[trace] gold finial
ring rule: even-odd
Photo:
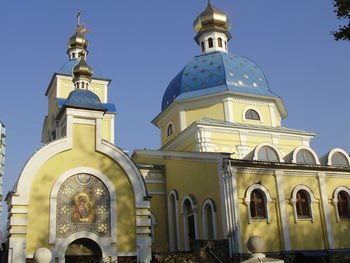
[[[77,16],[77,26],[74,35],[69,39],[68,48],[69,49],[78,48],[86,50],[88,46],[88,42],[84,35],[86,33],[91,33],[91,31],[86,29],[86,28],[85,24],[81,24],[81,11],[82,10],[78,9]]]

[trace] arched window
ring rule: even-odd
[[[190,249],[191,251],[191,240],[196,240],[198,236],[197,228],[198,230],[197,221],[197,213],[198,207],[194,197],[191,195],[186,195],[183,200],[182,205],[182,209],[184,228],[185,250],[189,251]]]
[[[336,217],[336,221],[339,222],[342,220],[346,219],[350,219],[350,191],[347,187],[341,186],[334,191],[333,195],[333,199],[332,201],[335,207]]]
[[[348,167],[349,165],[347,158],[345,157],[343,153],[337,152],[332,155],[331,162],[333,166],[344,167]]]
[[[250,109],[246,111],[245,115],[245,119],[254,120],[260,120],[260,116],[259,115],[255,110],[251,109]]]
[[[338,211],[340,219],[344,218],[348,218],[350,217],[349,208],[349,197],[348,193],[344,191],[340,191],[338,194],[338,202],[337,207],[338,205]]]
[[[310,209],[310,204],[308,194],[305,190],[300,190],[297,192],[296,201],[296,209],[297,215],[299,219],[308,218],[312,217],[311,216]]]
[[[173,123],[169,123],[167,129],[167,136],[169,136],[175,132],[175,128]]]
[[[208,44],[209,48],[212,48],[213,46],[213,39],[211,38],[208,39]]]
[[[248,223],[250,223],[255,220],[266,220],[268,224],[269,222],[270,224],[270,217],[269,212],[268,205],[272,200],[268,191],[263,185],[259,184],[252,184],[247,190],[245,195],[244,202],[247,207],[248,217]]]
[[[72,53],[72,57],[74,60],[75,56],[75,53]]]
[[[256,189],[252,191],[251,196],[250,203],[250,207],[251,217],[254,219],[265,219],[266,217],[266,212],[265,208],[266,206],[265,201],[264,194],[261,190],[257,189]]]
[[[223,42],[221,38],[218,38],[218,47],[222,47],[221,48],[223,47]]]
[[[307,186],[303,185],[298,185],[293,189],[291,201],[292,204],[294,209],[294,217],[295,223],[300,220],[310,220],[314,223],[314,216],[312,206],[312,202],[316,202],[316,201],[312,192]]]
[[[201,43],[202,52],[206,51],[205,50],[205,45],[203,41]]]
[[[168,218],[169,238],[169,242],[170,250],[171,252],[176,251],[179,249],[179,234],[178,213],[178,195],[176,190],[173,190],[169,193],[168,198]]]
[[[206,199],[203,204],[202,207],[202,213],[203,231],[204,239],[207,240],[217,239],[216,216],[216,210],[214,201],[210,199]]]
[[[316,164],[316,163],[315,159],[313,155],[310,151],[305,149],[302,149],[298,151],[296,158],[296,162],[300,164]]]
[[[262,161],[277,162],[279,161],[278,155],[274,149],[268,146],[264,146],[259,150],[258,155],[258,160]]]

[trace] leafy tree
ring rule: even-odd
[[[350,0],[334,0],[334,6],[336,9],[334,12],[336,13],[339,20],[346,20],[347,24],[343,26],[339,26],[339,27],[338,31],[336,31],[332,32],[332,33],[335,38],[335,40],[350,40]]]

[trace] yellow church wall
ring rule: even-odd
[[[154,240],[152,240],[152,251],[155,253],[164,253],[168,251],[167,221],[166,212],[167,210],[165,196],[163,195],[153,195],[151,199],[151,209],[157,223],[154,227]]]
[[[292,250],[306,250],[325,249],[325,235],[321,215],[322,214],[318,181],[316,177],[310,177],[302,176],[304,177],[292,176],[284,176],[284,187],[289,230]],[[291,195],[294,188],[299,185],[304,185],[308,187],[312,192],[317,202],[312,202],[312,209],[314,217],[314,223],[310,220],[299,220],[295,224],[294,215],[294,209],[290,202]]]
[[[325,180],[329,210],[331,220],[334,239],[335,247],[338,248],[349,248],[350,244],[349,240],[350,226],[350,219],[341,219],[337,223],[336,216],[336,211],[335,206],[332,202],[334,192],[338,186],[344,186],[350,189],[350,183],[348,178],[338,178],[326,177]]]
[[[266,137],[250,136],[246,136],[246,145],[250,147],[254,148],[258,145],[262,143],[272,143],[272,138],[270,137]]]
[[[200,108],[193,109],[191,110],[186,110],[185,117],[186,115],[186,127],[190,126],[192,123],[205,117],[205,118],[209,118],[219,120],[225,120],[224,109],[224,104],[222,103],[218,103],[216,104]]]
[[[299,139],[278,139],[278,147],[282,149],[285,153],[286,154],[290,153],[291,152],[296,148],[299,146],[303,145],[303,142]]]
[[[269,107],[267,106],[251,105],[243,103],[235,102],[233,107],[234,117],[235,122],[239,122],[241,123],[259,125],[272,126],[271,118],[270,113]],[[244,117],[244,111],[248,109],[253,109],[255,110],[259,113],[261,121],[253,120],[245,120]]]
[[[46,162],[39,170],[34,178],[30,191],[30,198],[28,208],[30,212],[28,215],[27,249],[26,253],[31,254],[39,247],[48,247],[49,225],[49,209],[50,193],[52,188],[61,175],[68,170],[78,167],[90,167],[100,171],[108,177],[111,182],[115,187],[117,195],[117,227],[118,251],[123,252],[133,252],[136,250],[135,243],[136,232],[135,225],[135,212],[133,192],[132,187],[125,173],[119,165],[109,158],[99,153],[94,152],[95,144],[95,127],[92,125],[74,124],[73,131],[74,134],[72,150],[67,151],[57,154]]]
[[[239,209],[240,223],[242,239],[242,243],[245,245],[250,236],[255,235],[263,236],[266,244],[264,249],[267,251],[279,251],[283,249],[281,236],[280,221],[277,202],[277,195],[276,188],[275,179],[274,175],[268,174],[254,174],[249,172],[243,173],[237,172],[237,185],[241,186],[238,187]],[[245,194],[247,189],[252,185],[259,182],[268,190],[271,197],[272,201],[269,205],[270,224],[266,219],[262,220],[252,220],[251,223],[248,223],[248,207],[244,203]],[[247,248],[244,245],[244,251],[248,252]]]
[[[174,148],[174,151],[195,151],[196,147],[196,141],[194,136],[191,137],[182,143],[178,146]]]
[[[110,119],[103,119],[102,122],[102,138],[108,141],[111,141],[111,123]]]
[[[173,116],[171,116],[169,120],[160,127],[161,133],[162,145],[166,144],[168,142],[174,138],[180,131],[180,123],[179,116],[176,112]],[[168,125],[171,123],[173,123],[175,126],[175,132],[169,136],[167,134]]]
[[[230,134],[214,132],[211,135],[210,142],[215,145],[214,150],[216,152],[223,152],[234,153],[231,157],[237,156],[238,158],[238,155],[236,155],[238,151],[236,146],[241,144],[239,134]]]

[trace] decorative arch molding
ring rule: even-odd
[[[332,158],[334,154],[339,152],[339,153],[343,154],[346,159],[347,160],[349,165],[350,165],[350,159],[349,154],[344,150],[339,148],[335,148],[333,149],[328,153],[327,158],[327,165],[332,165]]]
[[[41,166],[52,157],[58,154],[71,149],[72,147],[72,142],[70,133],[72,133],[71,129],[71,121],[67,121],[67,137],[52,142],[46,145],[36,152],[27,162],[22,171],[15,189],[18,196],[12,196],[12,205],[27,205],[29,202],[29,195],[33,180]],[[145,200],[148,195],[146,188],[144,179],[134,163],[123,151],[112,144],[99,138],[101,138],[100,129],[97,129],[96,144],[96,151],[101,153],[109,157],[119,164],[126,174],[132,186],[135,199],[135,206],[139,208],[149,208],[149,201]],[[97,123],[101,121],[101,119],[97,119]],[[68,116],[67,119],[72,118],[72,116]]]
[[[111,243],[116,243],[117,241],[116,225],[117,221],[116,208],[116,193],[113,185],[107,176],[99,171],[92,168],[86,167],[78,167],[67,171],[58,178],[55,183],[51,191],[50,202],[50,223],[49,240],[49,244],[55,244],[56,237],[56,233],[57,203],[57,196],[60,187],[67,179],[76,174],[84,173],[89,174],[94,176],[103,182],[109,192],[110,199],[111,229]]]
[[[304,185],[298,185],[293,189],[290,202],[293,206],[294,216],[294,220],[296,224],[298,221],[309,220],[311,219],[302,219],[298,218],[296,205],[297,201],[297,195],[298,191],[303,190],[307,192],[308,194],[308,198],[309,198],[308,202],[310,213],[312,223],[313,222],[315,221],[314,217],[313,206],[312,208],[312,203],[317,202],[315,198],[313,193],[310,188]]]
[[[181,205],[181,213],[183,216],[183,223],[185,250],[187,251],[191,250],[189,237],[188,233],[189,229],[188,221],[188,217],[192,215],[192,214],[187,215],[184,210],[185,202],[188,201],[190,202],[192,211],[193,211],[194,220],[195,232],[195,239],[199,239],[198,226],[198,206],[196,200],[194,196],[190,194],[184,196]]]
[[[213,235],[214,239],[217,239],[217,228],[216,211],[216,207],[215,202],[211,199],[209,198],[205,200],[202,205],[202,219],[203,231],[204,239],[208,239],[208,225],[206,211],[205,212],[206,206],[210,206],[212,213]]]
[[[169,192],[167,200],[168,218],[168,223],[169,241],[170,249],[171,251],[175,251],[180,249],[180,230],[178,214],[179,216],[179,209],[178,205],[179,197],[178,192],[174,189]],[[173,196],[174,204],[172,204],[172,203],[172,198]],[[175,239],[176,243],[173,243]],[[172,210],[172,205],[174,206]]]
[[[150,212],[151,224],[151,235],[152,243],[156,242],[155,241],[155,226],[157,225],[157,221],[156,218],[152,212]]]
[[[292,163],[297,163],[297,155],[300,150],[306,150],[310,152],[315,160],[315,162],[318,166],[320,163],[319,159],[318,157],[314,150],[310,147],[305,145],[300,145],[302,146],[299,146],[293,150],[292,159]]]
[[[112,257],[112,260],[116,260],[118,255],[117,251],[117,247],[113,247],[110,242],[110,238],[102,238],[93,233],[86,231],[81,231],[73,234],[66,238],[61,238],[57,239],[55,243],[55,247],[53,248],[54,252],[54,257],[58,257],[58,263],[65,263],[65,253],[68,246],[73,242],[78,239],[83,238],[89,239],[93,241],[97,244],[98,244],[101,249],[103,258],[106,259],[110,256]]]
[[[342,191],[346,192],[348,196],[348,202],[350,199],[350,192],[349,188],[348,188],[344,186],[340,186],[336,188],[333,194],[332,204],[335,206],[336,221],[339,222],[341,221],[340,218],[338,206],[338,194]]]
[[[258,154],[261,148],[265,147],[269,147],[273,149],[276,153],[278,157],[279,161],[280,162],[284,162],[282,155],[280,151],[275,145],[271,143],[266,142],[264,143],[260,143],[259,146],[258,144],[254,150],[253,159],[254,161],[258,161]]]
[[[252,217],[250,207],[251,199],[251,195],[254,190],[259,190],[263,192],[264,194],[266,215],[266,219],[267,223],[270,223],[271,221],[269,210],[269,205],[272,201],[272,199],[269,192],[267,188],[260,184],[254,184],[247,188],[245,195],[244,202],[244,203],[247,207],[248,221],[249,225],[254,220]]]
[[[262,123],[264,122],[264,119],[262,114],[260,110],[259,111],[256,107],[248,106],[243,110],[242,116],[242,120],[245,121],[254,121]],[[259,116],[259,120],[256,120],[246,119],[246,112],[250,110],[252,110],[256,111]]]

